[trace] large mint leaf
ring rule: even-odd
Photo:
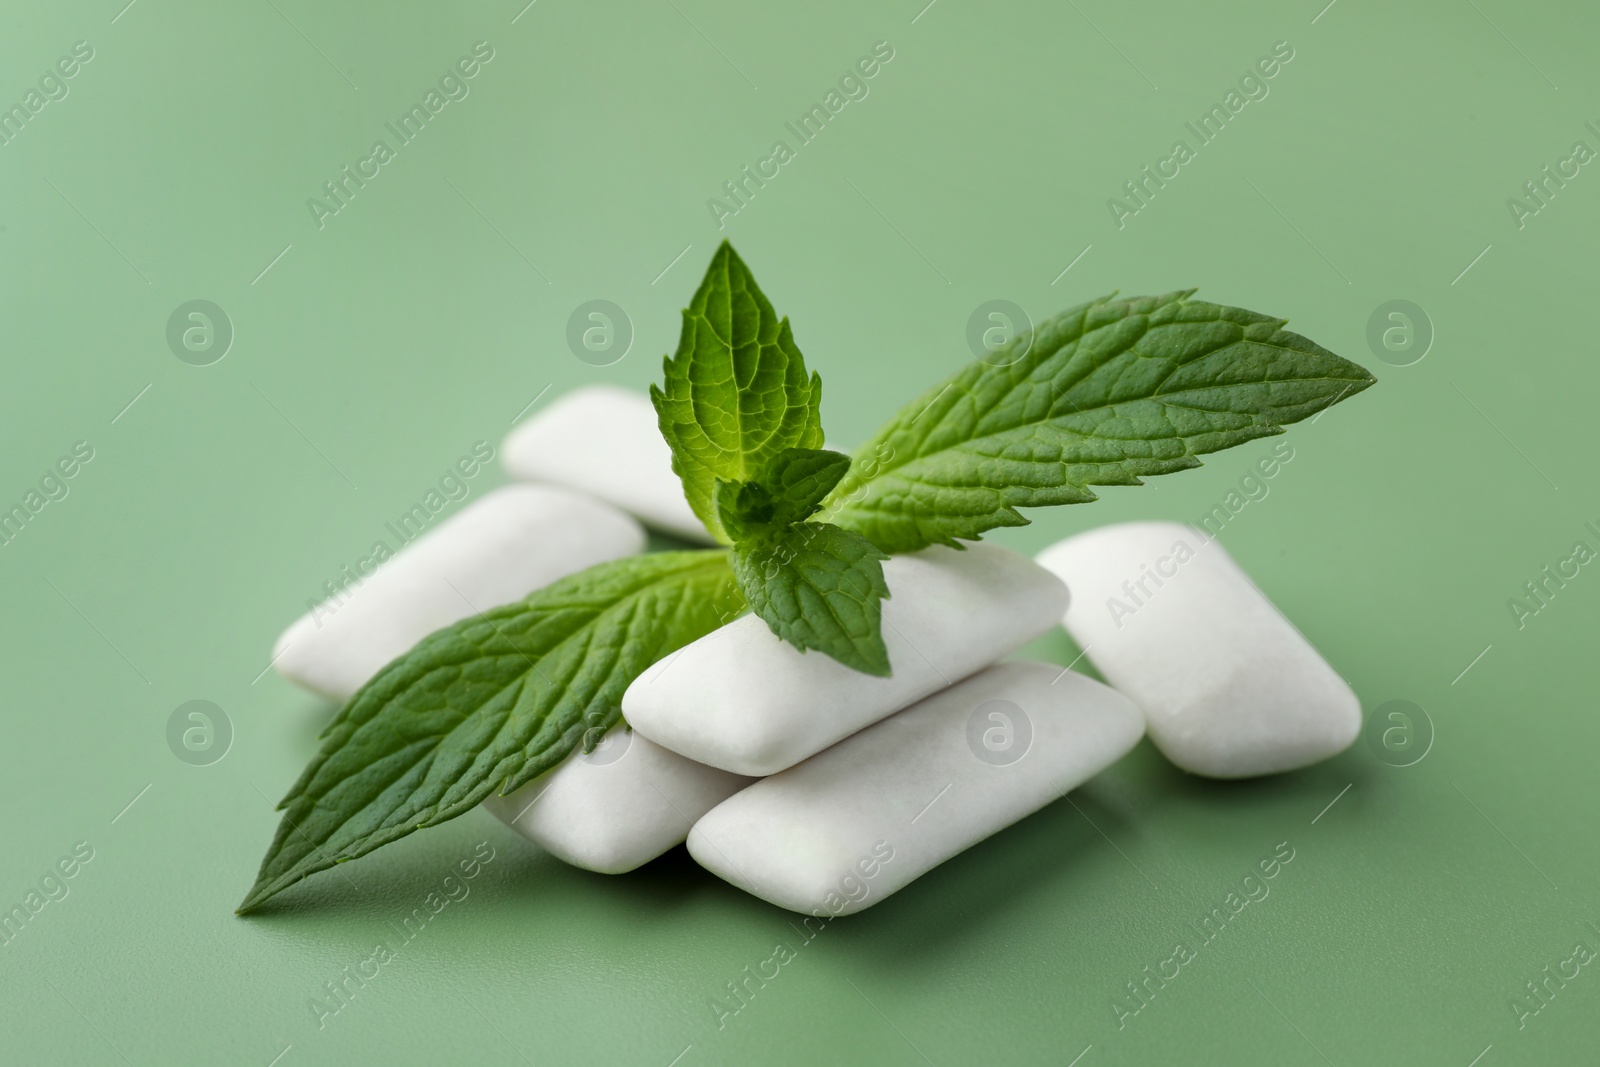
[[[468,811],[495,790],[505,794],[561,762],[593,727],[604,730],[620,720],[620,698],[630,682],[658,659],[712,630],[744,609],[726,551],[656,553],[598,565],[535,592],[522,602],[497,608],[436,632],[386,667],[349,701],[325,733],[321,749],[279,807],[285,812],[254,886],[238,909],[243,914],[306,876]]]
[[[753,480],[775,455],[789,447],[818,448],[824,443],[819,410],[821,391],[820,377],[808,374],[786,319],[780,319],[739,256],[726,241],[718,249],[689,307],[685,308],[677,354],[665,360],[665,384],[651,389],[661,431],[672,449],[672,462],[694,511],[717,541],[730,543],[713,501],[717,479],[741,484]]]
[[[831,495],[821,516],[863,534],[885,551],[898,552],[975,537],[992,528],[1028,524],[1016,508],[1094,501],[1093,485],[1141,485],[1141,478],[1196,467],[1202,455],[1272,434],[1372,385],[1371,374],[1283,327],[1285,320],[1192,299],[1192,290],[1155,297],[1097,300],[1061,314],[961,371],[906,407],[857,453],[855,464]]]
[[[881,633],[881,601],[890,595],[881,568],[887,556],[861,535],[827,524],[799,523],[750,541],[739,542],[733,552],[733,569],[749,605],[777,636],[802,650],[813,648],[858,671],[881,676],[890,675],[890,666]]]

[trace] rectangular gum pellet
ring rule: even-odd
[[[559,766],[506,796],[491,796],[482,805],[506,824],[569,864],[601,873],[620,874],[634,869],[684,841],[693,823],[708,810],[750,783],[749,779],[684,759],[618,724],[589,752],[575,751]]]
[[[1168,522],[1138,522],[1101,527],[1062,541],[1040,553],[1037,559],[1067,582],[1075,595],[1063,623],[1105,679],[1144,709],[1152,742],[1178,767],[1207,777],[1236,778],[1288,771],[1333,756],[1351,745],[1361,728],[1360,702],[1340,675],[1249,579],[1218,542],[1191,526]]]
[[[501,446],[501,460],[507,472],[517,479],[560,485],[590,494],[630,513],[651,526],[695,542],[709,542],[709,536],[687,502],[681,482],[672,469],[670,448],[659,431],[656,413],[647,394],[599,384],[572,390],[514,428]]]
[[[698,862],[729,882],[779,907],[821,918],[852,913],[871,906],[943,862],[1060,797],[1126,754],[1143,734],[1143,718],[1128,698],[1082,675],[1041,663],[1013,662],[993,666],[870,727],[794,767],[755,783],[711,810],[691,830],[687,846]]]
[[[623,694],[623,717],[644,736],[691,759],[742,775],[761,776],[782,770],[905,706],[1007,655],[1056,624],[1069,599],[1063,583],[1025,557],[996,546],[978,544],[962,550],[939,546],[891,558],[882,568],[892,596],[883,603],[883,634],[892,669],[891,677],[875,677],[848,668],[818,651],[802,652],[775,636],[760,618],[748,614],[691,643],[642,674]]]

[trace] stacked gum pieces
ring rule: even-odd
[[[848,914],[877,902],[939,864],[1056,799],[1123,757],[1145,733],[1174,764],[1199,775],[1233,778],[1286,771],[1331,756],[1351,744],[1360,728],[1359,702],[1346,684],[1215,543],[1190,527],[1168,522],[1103,527],[1056,544],[1033,561],[994,545],[938,546],[887,561],[883,630],[893,674],[876,678],[783,643],[754,615],[744,615],[657,663],[633,682],[622,699],[624,722],[538,779],[483,805],[507,824],[568,863],[607,874],[629,871],[686,840],[694,859],[725,880],[781,907],[821,917]],[[647,396],[605,386],[569,393],[511,432],[501,459],[517,483],[486,494],[408,546],[357,588],[290,625],[273,651],[277,669],[291,680],[340,702],[432,630],[525,595],[570,573],[644,550],[642,521],[680,537],[706,539],[681,490]],[[999,661],[1062,622],[1112,687],[1049,664]]]

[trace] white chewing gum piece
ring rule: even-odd
[[[636,554],[645,546],[645,532],[631,517],[603,502],[561,488],[515,484],[489,492],[404,547],[359,585],[337,594],[294,622],[276,641],[272,658],[277,671],[291,681],[340,703],[348,699],[380,669],[434,631],[466,617],[520,599],[539,588],[592,565]]]
[[[512,430],[501,446],[501,462],[509,474],[520,480],[559,485],[585,492],[633,514],[646,524],[692,541],[709,544],[710,538],[686,500],[680,479],[672,470],[670,449],[660,432],[654,408],[647,394],[615,386],[586,386],[564,394]]]
[[[576,751],[554,769],[505,796],[491,796],[482,805],[506,824],[570,865],[601,873],[620,874],[634,869],[684,841],[692,825],[707,811],[748,784],[752,780],[699,764],[662,748],[619,724],[589,753]]]
[[[1125,755],[1140,739],[1145,724],[1136,706],[1123,695],[1080,674],[1042,663],[1016,662],[996,665],[913,705],[789,769],[751,785],[711,810],[691,830],[687,847],[698,862],[730,883],[782,908],[824,918],[856,912],[876,903],[950,858],[1061,797]]]
[[[854,670],[817,651],[802,652],[775,636],[759,617],[746,615],[693,642],[642,673],[622,696],[624,718],[646,737],[693,760],[746,776],[765,776],[791,766],[864,727],[1006,655],[1053,626],[1068,603],[1067,590],[1056,577],[1021,555],[993,545],[973,544],[964,551],[940,546],[889,559],[882,568],[892,597],[883,603],[883,632],[893,675],[878,678]]]
[[[1241,778],[1292,770],[1330,757],[1346,749],[1359,734],[1362,721],[1359,700],[1337,672],[1256,587],[1218,543],[1187,524],[1140,522],[1102,527],[1062,541],[1040,553],[1037,560],[1072,585],[1075,596],[1063,624],[1104,677],[1143,708],[1153,743],[1176,765],[1195,774],[1217,778]]]

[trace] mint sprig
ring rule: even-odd
[[[802,650],[817,650],[868,674],[888,674],[889,666],[881,635],[881,600],[888,595],[880,566],[884,555],[858,534],[806,521],[849,468],[849,457],[821,449],[820,376],[809,374],[786,319],[780,319],[741,258],[726,241],[718,249],[689,307],[685,309],[678,350],[665,363],[665,383],[650,394],[687,498],[714,538],[733,547],[733,572],[750,607],[776,634]]]
[[[1272,434],[1372,385],[1368,372],[1284,328],[1284,320],[1192,299],[1193,290],[1152,297],[1095,300],[1052,319],[910,403],[851,458],[821,449],[820,377],[808,372],[786,319],[779,319],[743,261],[724,243],[684,316],[679,346],[652,398],[689,503],[724,549],[646,555],[591,567],[511,604],[439,630],[383,669],[343,708],[324,734],[321,749],[280,806],[285,814],[241,914],[309,875],[461,814],[496,790],[505,794],[564,761],[588,733],[619,722],[621,693],[652,663],[751,608],[778,637],[872,675],[891,673],[881,631],[886,554],[975,539],[992,528],[1027,524],[1017,508],[1092,501],[1092,486],[1139,484],[1143,477],[1199,466],[1201,455]]]

